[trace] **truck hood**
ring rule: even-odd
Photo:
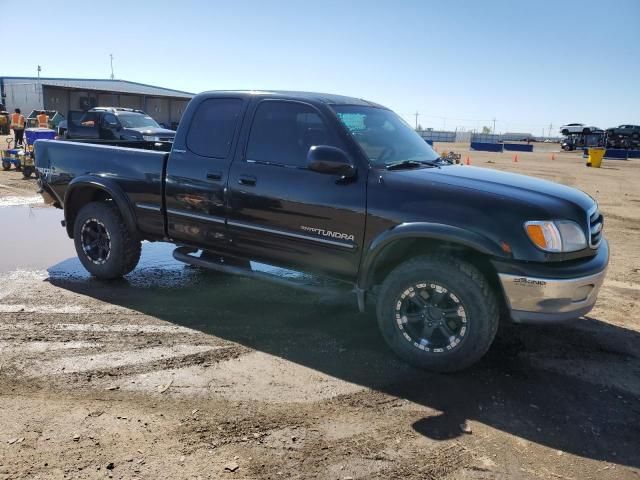
[[[161,128],[156,128],[143,127],[139,128],[129,128],[127,129],[139,132],[143,135],[150,135],[168,137],[175,137],[176,132],[172,130]]]
[[[595,203],[594,199],[582,191],[563,185],[529,176],[498,171],[491,169],[466,166],[446,166],[439,168],[431,168],[395,171],[386,173],[406,177],[401,180],[426,186],[430,183],[435,182],[461,188],[470,189],[518,201],[547,210],[552,215],[558,205],[569,202],[581,210],[588,211]]]

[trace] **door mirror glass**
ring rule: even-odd
[[[346,178],[351,177],[356,174],[356,169],[347,155],[342,149],[326,145],[311,146],[307,155],[307,168],[312,171],[320,173],[338,175]]]

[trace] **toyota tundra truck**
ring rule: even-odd
[[[269,91],[224,91],[198,94],[187,106],[170,153],[109,146],[43,140],[35,143],[35,158],[41,192],[47,202],[65,210],[63,224],[84,267],[98,279],[109,280],[129,274],[139,262],[142,240],[175,243],[174,257],[183,262],[220,271],[252,275],[255,262],[313,274],[311,278],[331,278],[354,292],[360,312],[374,303],[380,332],[395,354],[418,367],[440,372],[464,369],[480,359],[491,346],[501,318],[519,322],[556,322],[579,317],[592,310],[607,267],[610,252],[603,234],[603,218],[594,199],[579,190],[535,178],[464,165],[454,165],[442,159],[406,122],[386,107],[361,99],[327,94]]]

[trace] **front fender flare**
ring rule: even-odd
[[[401,224],[384,232],[372,241],[363,258],[358,276],[357,288],[363,291],[368,290],[371,286],[376,264],[382,252],[394,242],[405,239],[416,238],[445,241],[464,246],[485,255],[504,259],[509,257],[495,241],[475,232],[458,227],[439,223],[421,222],[412,222]]]
[[[73,235],[73,222],[74,218],[68,208],[73,199],[74,192],[76,192],[81,188],[88,188],[105,191],[112,198],[119,210],[127,227],[131,232],[135,232],[137,229],[136,217],[129,199],[119,186],[112,180],[105,178],[87,175],[75,177],[70,183],[65,193],[64,202],[64,213],[67,232],[71,238]]]

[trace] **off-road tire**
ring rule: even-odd
[[[31,166],[25,166],[24,168],[23,166],[22,174],[24,178],[30,178],[33,173],[35,172],[35,168]]]
[[[4,171],[6,171],[10,170],[11,166],[11,163],[9,162],[4,162],[3,160],[2,165],[2,167]]]
[[[81,208],[75,220],[74,227],[74,242],[78,257],[85,268],[94,276],[102,280],[109,280],[119,278],[132,271],[139,262],[141,251],[141,243],[134,233],[129,231],[116,205],[111,202],[91,202]],[[104,227],[110,236],[110,251],[105,263],[95,263],[84,250],[82,237],[83,225],[91,219],[98,220]]]
[[[378,324],[383,337],[392,350],[402,359],[416,367],[438,372],[451,372],[461,370],[475,363],[487,352],[495,337],[499,323],[499,310],[497,297],[484,275],[475,267],[466,261],[447,255],[427,255],[416,257],[401,264],[388,274],[381,287],[377,302],[377,314]],[[402,294],[410,286],[419,282],[427,283],[432,282],[443,286],[458,297],[464,306],[467,317],[467,330],[464,338],[453,350],[437,353],[424,351],[417,347],[403,335],[396,319],[396,305]]]

